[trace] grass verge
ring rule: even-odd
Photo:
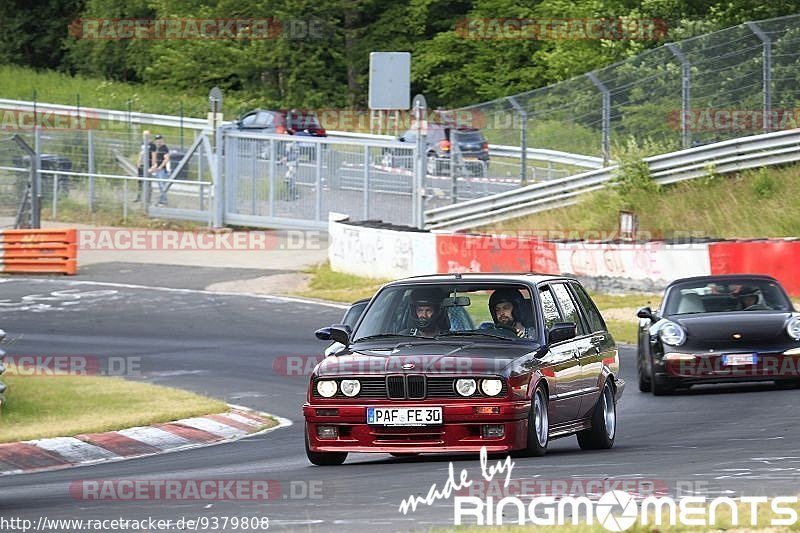
[[[185,391],[111,377],[54,375],[50,376],[3,375],[3,380],[8,386],[6,397],[7,402],[0,413],[0,442],[7,442],[108,431],[228,411],[228,406],[224,402]]]
[[[316,298],[349,304],[359,299],[371,297],[381,285],[389,281],[388,279],[374,279],[336,272],[331,269],[329,261],[315,266],[305,271],[311,278],[307,289],[292,294],[299,296]]]

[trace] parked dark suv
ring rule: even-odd
[[[476,175],[484,175],[488,172],[489,156],[488,144],[481,131],[477,129],[464,127],[454,128],[444,124],[429,123],[427,130],[426,145],[427,164],[426,169],[428,175],[445,175],[450,173],[450,163],[453,153],[457,154],[457,172],[462,168],[467,172]],[[413,163],[410,159],[410,154],[384,153],[383,163],[389,166],[413,169]],[[416,143],[417,130],[413,128],[405,132],[398,140],[402,142]]]

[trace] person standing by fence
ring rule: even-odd
[[[143,178],[147,176],[145,172],[145,168],[149,168],[155,164],[155,159],[156,145],[150,139],[150,131],[146,130],[143,133],[143,141],[139,151],[138,169],[137,169],[139,178]],[[133,202],[140,202],[142,198],[142,194],[144,185],[144,180],[140,179],[136,181],[138,185],[136,198]]]
[[[155,143],[156,149],[153,155],[154,159],[150,168],[150,174],[161,181],[158,182],[160,194],[157,206],[165,206],[167,203],[167,196],[168,185],[167,181],[169,176],[168,168],[169,158],[169,148],[164,142],[163,138],[159,133],[155,137]]]

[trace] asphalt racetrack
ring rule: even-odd
[[[76,355],[134,360],[139,371],[128,378],[182,388],[290,419],[293,425],[231,443],[156,456],[55,471],[0,477],[0,517],[33,520],[72,519],[95,520],[154,518],[163,520],[268,517],[270,530],[315,531],[408,531],[453,525],[453,500],[448,497],[405,514],[399,512],[400,503],[411,495],[425,496],[432,484],[444,485],[451,460],[456,470],[465,469],[473,480],[482,478],[478,456],[427,456],[397,459],[383,454],[354,454],[340,467],[313,467],[304,456],[301,406],[306,393],[307,376],[289,376],[278,361],[287,356],[318,356],[326,346],[312,336],[315,329],[338,321],[343,310],[334,306],[237,295],[220,295],[185,289],[177,291],[51,279],[3,279],[0,322],[11,342],[5,347],[9,355]],[[770,384],[702,387],[676,396],[657,398],[636,390],[634,348],[621,347],[622,375],[629,385],[618,406],[617,445],[610,451],[582,452],[573,437],[552,442],[545,458],[516,458],[511,478],[549,483],[605,481],[607,488],[657,487],[672,495],[796,495],[800,486],[800,430],[796,421],[800,400],[798,390],[779,390]],[[90,499],[80,489],[87,480],[126,480],[140,484],[177,480],[189,483],[205,480],[268,481],[270,499],[225,498],[212,500],[143,497]],[[617,487],[607,484],[617,480],[628,485]]]

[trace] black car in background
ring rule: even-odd
[[[452,127],[445,124],[429,123],[426,132],[426,174],[431,175],[448,175],[450,171],[450,163],[455,153],[457,163],[456,172],[460,174],[466,172],[474,175],[485,176],[488,171],[489,159],[489,148],[488,143],[480,130],[466,127]],[[384,152],[383,163],[388,166],[413,169],[413,163],[410,150],[406,153],[400,154],[395,151],[388,150]],[[417,128],[411,128],[397,139],[402,142],[415,144],[417,139]]]
[[[666,288],[660,310],[653,311],[647,306],[636,312],[639,319],[637,364],[639,391],[663,395],[673,392],[678,388],[703,383],[757,381],[774,381],[782,385],[797,386],[800,382],[800,317],[781,285],[773,277],[757,275],[726,275],[677,279]]]

